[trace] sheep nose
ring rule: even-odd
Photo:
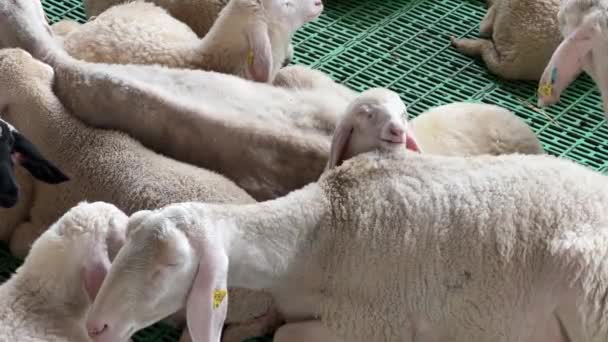
[[[406,131],[402,128],[396,125],[391,123],[390,127],[389,128],[389,133],[393,136],[398,137],[402,137],[405,132]]]
[[[314,5],[318,7],[323,5],[322,0],[315,0]]]
[[[95,322],[87,321],[86,326],[89,337],[93,338],[97,337],[101,335],[108,330],[108,324],[101,322]]]

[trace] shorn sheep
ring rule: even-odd
[[[462,39],[452,38],[452,45],[464,55],[481,58],[491,72],[503,78],[511,80],[538,80],[551,56],[561,40],[556,16],[559,9],[559,0],[487,0],[488,10],[480,25],[480,39]]]
[[[5,208],[11,208],[15,206],[19,199],[19,187],[17,183],[14,169],[14,165],[17,164],[23,167],[34,177],[39,180],[48,184],[59,184],[70,180],[63,172],[41,154],[36,146],[27,138],[6,121],[0,119],[0,207]],[[0,114],[5,111],[8,104],[3,102],[0,94]]]
[[[530,127],[519,117],[512,112],[499,106],[481,103],[474,103],[458,102],[431,108],[409,121],[409,126],[417,138],[417,142],[424,153],[457,156],[469,156],[487,154],[494,155],[518,153],[525,154],[541,154],[545,153],[541,143]]]
[[[407,114],[406,107],[397,93],[383,88],[373,88],[360,94],[347,108],[345,113],[336,126],[333,137],[328,161],[326,169],[341,165],[343,161],[359,154],[375,150],[386,151],[392,151],[406,148],[420,153],[417,141],[406,120]]]
[[[4,341],[37,342],[49,341],[82,342],[90,341],[85,326],[86,313],[109,269],[111,261],[125,241],[128,217],[113,205],[101,202],[89,203],[83,202],[68,211],[43,234],[37,239],[24,263],[10,279],[0,286],[0,334]]]
[[[185,306],[193,341],[217,341],[230,297],[225,288],[235,286],[271,290],[288,323],[277,332],[278,336],[291,335],[280,331],[298,326],[309,333],[332,335],[343,341],[572,341],[605,342],[608,337],[608,205],[608,177],[573,162],[547,155],[517,155],[456,157],[421,154],[402,149],[402,153],[371,152],[358,155],[322,175],[318,181],[281,198],[251,205],[222,205],[198,203],[177,203],[158,210],[137,212],[130,217],[126,243],[117,256],[88,314],[87,328],[94,341],[124,341],[131,333]],[[126,294],[125,288],[142,289]]]
[[[608,119],[608,67],[606,63],[608,56],[608,2],[604,0],[563,0],[558,15],[560,26],[564,39],[555,52],[547,65],[539,83],[538,98],[538,106],[548,106],[558,102],[562,92],[584,71],[592,78],[598,87],[602,97],[604,112]]]
[[[10,240],[12,254],[23,257],[27,254],[31,243],[53,222],[73,206],[85,199],[112,203],[128,214],[143,209],[158,208],[176,202],[195,200],[223,203],[254,203],[253,199],[243,190],[221,175],[159,155],[147,149],[132,138],[123,133],[90,128],[71,116],[52,92],[53,70],[48,66],[34,59],[26,52],[16,49],[5,49],[0,51],[0,98],[8,106],[2,116],[27,133],[44,153],[53,158],[73,176],[70,182],[50,188],[41,184],[34,184],[36,194],[24,217],[25,222],[20,222]],[[226,336],[234,336],[233,341],[266,333],[271,324],[264,315],[270,311],[272,299],[268,294],[239,289],[227,323],[231,324]]]
[[[78,59],[92,62],[126,64],[156,64],[179,68],[198,69],[228,73],[261,82],[271,81],[287,57],[292,35],[300,27],[307,22],[315,19],[321,14],[323,7],[321,0],[286,1],[282,0],[231,0],[222,11],[209,32],[201,39],[186,25],[173,17],[164,9],[148,2],[135,1],[113,7],[63,37],[63,46],[70,55]],[[62,21],[51,26],[62,25]]]

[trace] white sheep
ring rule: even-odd
[[[304,24],[318,17],[323,9],[322,0],[262,0],[231,0],[221,12],[210,31],[201,39],[186,25],[173,17],[164,9],[148,2],[136,1],[112,7],[94,19],[62,36],[64,49],[75,58],[91,62],[126,64],[156,64],[179,68],[200,69],[232,74],[262,82],[269,82],[282,66],[289,53],[289,46],[293,33]],[[51,26],[62,25],[62,21]]]
[[[113,259],[124,242],[128,217],[113,205],[102,202],[89,203],[83,202],[72,208],[51,225],[49,229],[36,240],[29,255],[11,278],[0,286],[0,334],[5,341],[33,342],[51,341],[90,342],[85,326],[86,313],[98,291]]]
[[[288,89],[247,81],[234,76],[195,70],[183,70],[141,65],[107,65],[81,62],[69,57],[48,34],[41,8],[38,3],[15,0],[19,5],[0,7],[0,41],[9,46],[21,46],[51,64],[56,71],[54,90],[59,99],[80,119],[91,126],[114,129],[128,133],[150,148],[165,155],[218,172],[231,179],[258,200],[272,199],[299,188],[317,179],[327,164],[331,139],[339,115],[344,114],[350,100],[342,96],[332,96],[324,87],[312,89]]]
[[[546,64],[561,40],[556,16],[559,9],[559,0],[497,0],[488,2],[488,10],[480,25],[480,39],[462,39],[452,38],[452,45],[460,52],[468,56],[481,58],[491,72],[503,78],[511,80],[532,80],[537,81],[540,77]]]
[[[258,200],[273,198],[287,193],[317,179],[326,166],[330,140],[338,115],[344,112],[348,102],[340,98],[328,97],[323,90],[296,91],[250,81],[231,75],[199,70],[172,69],[153,65],[112,65],[79,61],[69,56],[53,38],[39,2],[20,0],[0,3],[0,45],[20,47],[52,66],[56,72],[53,86],[55,94],[71,113],[87,124],[95,127],[116,129],[130,134],[149,148],[175,159],[203,167],[226,176]]]
[[[11,208],[15,206],[19,199],[19,188],[16,181],[16,175],[14,169],[15,164],[21,165],[33,176],[37,179],[49,184],[59,184],[70,180],[63,172],[41,154],[36,146],[31,143],[29,139],[16,129],[9,123],[0,118],[0,208]],[[0,101],[0,113],[6,110],[7,103]]]
[[[32,242],[53,222],[70,208],[85,199],[112,203],[127,213],[143,209],[158,208],[177,201],[200,200],[221,203],[251,203],[255,202],[246,192],[224,177],[209,171],[176,161],[150,151],[124,133],[90,128],[70,115],[52,92],[53,71],[50,67],[34,59],[26,52],[16,49],[0,49],[0,102],[8,105],[2,116],[31,137],[46,155],[54,158],[72,177],[71,182],[51,187],[38,182],[34,184],[35,196],[21,223],[16,229],[11,239],[10,247],[13,254],[22,257],[26,255]],[[272,314],[272,299],[268,294],[246,290],[237,290],[238,294],[228,321],[231,325],[227,332],[236,340],[267,333],[272,327],[264,313]]]
[[[562,92],[584,71],[592,78],[598,87],[601,94],[605,114],[608,119],[608,66],[605,62],[608,57],[608,7],[608,2],[599,0],[563,0],[558,15],[561,32],[564,39],[547,64],[539,83],[538,98],[538,106],[548,106],[558,102]]]
[[[230,0],[181,0],[177,1],[173,0],[146,0],[168,10],[171,15],[188,26],[200,37],[204,37],[210,29],[222,10]],[[91,20],[98,16],[110,8],[127,2],[132,0],[83,0],[84,9],[87,17]]]
[[[525,121],[507,109],[494,105],[479,103],[456,102],[450,104],[434,107],[421,114],[409,121],[409,126],[416,138],[421,150],[426,153],[456,156],[469,156],[485,154],[495,155],[516,153],[527,154],[543,154],[544,150],[540,141]]]
[[[603,342],[608,338],[608,191],[608,177],[573,162],[548,155],[516,155],[456,157],[421,154],[372,152],[362,154],[323,174],[318,181],[278,199],[248,205],[221,205],[198,203],[177,203],[158,210],[133,213],[127,227],[127,241],[117,256],[87,317],[87,328],[94,341],[125,340],[131,333],[185,306],[192,341],[217,341],[230,297],[224,290],[231,285],[272,291],[287,322],[312,322],[313,327],[299,327],[310,335],[325,332],[344,341],[574,341]],[[124,288],[141,289],[126,294]]]
[[[420,152],[416,137],[410,128],[406,120],[407,116],[406,106],[401,100],[398,94],[385,88],[372,88],[362,93],[351,102],[347,108],[345,113],[338,122],[333,136],[326,170],[339,165],[345,160],[359,154],[375,150],[386,151],[399,151],[407,149]]]

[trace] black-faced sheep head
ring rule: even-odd
[[[24,167],[32,176],[41,181],[50,184],[58,184],[70,180],[67,176],[48,160],[44,158],[34,145],[24,136],[7,122],[0,120],[0,207],[5,208],[11,208],[16,204],[19,198],[18,189],[14,171],[14,164],[17,163]]]

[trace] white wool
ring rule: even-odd
[[[139,1],[130,2],[112,7],[100,14],[96,18],[61,36],[65,50],[72,56],[81,60],[100,63],[135,64],[157,64],[171,67],[208,70],[237,75],[246,78],[264,82],[270,81],[289,57],[289,47],[293,33],[303,24],[315,18],[322,10],[322,5],[316,7],[313,0],[264,0],[260,2],[253,0],[231,0],[221,12],[208,33],[201,40],[187,25],[171,16],[166,10],[152,3]],[[61,21],[51,27],[67,25]],[[287,7],[286,1],[292,5]],[[59,30],[67,30],[60,26]]]
[[[37,182],[33,184],[34,197],[30,196],[29,206],[13,210],[17,227],[11,238],[10,248],[13,254],[25,257],[30,249],[30,244],[53,222],[67,210],[82,200],[100,200],[115,204],[119,208],[129,214],[147,208],[159,208],[170,203],[196,199],[220,203],[254,203],[254,199],[243,190],[221,175],[154,153],[126,134],[108,130],[95,129],[85,125],[70,114],[52,92],[53,73],[46,65],[34,59],[26,52],[16,49],[0,50],[0,97],[9,103],[8,109],[2,116],[29,135],[45,154],[54,160],[71,175],[72,179],[64,184],[51,186]],[[272,298],[267,294],[245,290],[236,290],[230,316],[228,321],[240,338],[253,337],[257,333],[266,333],[267,323],[252,321],[257,317],[271,310]],[[32,185],[31,177],[22,177],[30,182],[25,185]],[[243,329],[238,328],[239,323],[246,323]]]
[[[605,341],[608,336],[608,259],[608,178],[573,162],[550,156],[513,154],[500,156],[452,157],[418,154],[366,153],[346,161],[344,165],[324,174],[319,181],[278,199],[252,205],[218,205],[198,203],[177,203],[159,210],[140,212],[129,220],[130,235],[92,307],[88,321],[111,326],[105,337],[124,337],[125,328],[138,328],[141,316],[152,322],[176,308],[162,305],[166,301],[186,303],[202,297],[213,279],[226,279],[228,285],[272,290],[287,321],[319,320],[322,324],[304,331],[309,334],[335,335],[344,341],[406,341],[420,338],[427,341],[455,340],[460,341]],[[126,298],[122,289],[129,285],[146,290]],[[228,273],[214,262],[220,254],[228,257]],[[146,274],[159,267],[164,275],[151,282]],[[155,260],[167,260],[172,266],[162,267]],[[146,300],[149,292],[155,294],[155,303]]]
[[[511,80],[533,80],[537,81],[540,77],[546,64],[561,40],[558,27],[557,16],[560,0],[486,0],[488,10],[480,25],[480,38],[476,39],[466,38],[452,38],[452,45],[460,52],[468,56],[481,58],[491,72],[503,78]]]
[[[124,241],[127,216],[112,205],[103,202],[89,203],[83,202],[68,211],[42,235],[37,239],[24,263],[10,279],[0,286],[0,334],[4,340],[25,342],[60,341],[71,342],[90,342],[85,328],[84,320],[90,301],[82,282],[82,270],[89,263],[101,262],[113,258]],[[94,253],[91,248],[104,251],[105,255]]]
[[[526,154],[540,154],[544,153],[541,142],[524,120],[505,108],[494,105],[479,103],[456,102],[450,104],[434,107],[419,115],[408,123],[416,137],[421,149],[425,153],[456,156],[467,156],[487,154],[493,155],[517,153]]]

